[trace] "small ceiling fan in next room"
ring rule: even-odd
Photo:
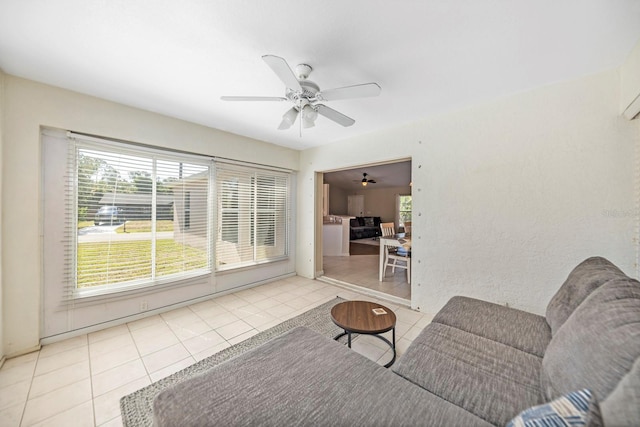
[[[355,180],[352,182],[360,182],[363,187],[366,187],[369,183],[374,184],[376,184],[376,181],[372,179],[369,179],[366,177],[370,176],[366,173],[363,173],[363,178],[360,180]]]
[[[288,101],[294,104],[284,115],[278,129],[283,130],[289,129],[295,122],[298,116],[301,115],[300,126],[306,128],[314,127],[318,114],[323,116],[345,127],[353,125],[355,120],[327,106],[322,102],[347,99],[378,96],[382,90],[377,83],[368,83],[331,89],[323,90],[315,83],[307,79],[313,68],[306,64],[300,64],[295,67],[295,75],[285,59],[272,55],[266,55],[261,57],[284,84],[285,89],[284,97],[244,96],[222,96],[221,99],[225,101]]]

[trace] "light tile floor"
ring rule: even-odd
[[[237,292],[118,326],[43,346],[40,351],[7,360],[0,371],[0,426],[121,426],[119,403],[120,398],[236,343],[338,296],[347,299],[376,300],[372,298],[322,282],[298,277],[293,277]],[[386,301],[376,301],[395,311],[397,316],[396,337],[397,354],[401,355],[417,335],[431,320],[431,316]],[[385,343],[374,337],[360,336],[352,344],[354,350],[381,364],[390,360],[391,351]]]
[[[391,273],[391,268],[387,268],[383,282],[379,281],[379,255],[354,255],[350,256],[323,256],[323,270],[326,277],[388,294],[397,297],[409,300],[411,299],[411,286],[408,284],[405,269],[396,269],[395,273]]]

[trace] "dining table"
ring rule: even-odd
[[[384,270],[385,260],[387,252],[386,250],[386,246],[401,247],[408,251],[412,250],[411,249],[411,235],[404,233],[399,233],[391,235],[379,237],[380,244],[379,261],[379,281],[383,281],[384,275]]]

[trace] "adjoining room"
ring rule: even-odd
[[[398,268],[383,265],[388,247],[381,248],[381,223],[390,226],[392,235],[399,233],[408,234],[405,229],[411,225],[412,203],[411,160],[405,160],[373,165],[361,165],[357,167],[337,171],[325,172],[323,176],[323,269],[323,278],[381,293],[410,305],[411,293],[407,265],[408,257],[398,263]],[[407,256],[411,252],[409,246]],[[397,253],[397,248],[391,250]]]

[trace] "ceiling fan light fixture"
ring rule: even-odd
[[[295,121],[298,114],[298,110],[294,107],[290,109],[282,116],[284,118],[283,119],[279,128],[280,130],[288,129],[292,126]]]
[[[366,187],[368,183],[366,180],[363,180],[361,184],[362,184],[363,187]]]
[[[318,113],[311,105],[308,104],[303,107],[302,112],[302,122],[304,128],[310,128],[315,126],[315,120],[317,119]]]

